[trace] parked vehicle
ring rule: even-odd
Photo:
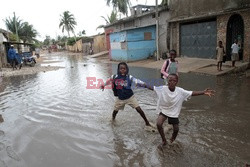
[[[22,60],[24,65],[29,65],[31,67],[35,66],[36,62],[35,58],[32,56],[31,52],[24,52],[21,54]]]

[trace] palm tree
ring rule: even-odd
[[[19,38],[23,40],[24,43],[29,42],[36,41],[35,37],[39,34],[38,33],[34,28],[32,24],[31,26],[28,22],[21,22],[23,21],[19,19],[19,17],[16,18],[14,14],[13,18],[10,18],[10,16],[7,20],[7,18],[4,20],[7,28],[14,34],[17,35],[16,32],[18,33]]]
[[[18,35],[16,33],[16,31],[19,35],[21,29],[23,26],[22,20],[20,20],[18,16],[17,19],[14,14],[13,18],[9,18],[11,17],[5,19],[4,21],[8,30],[14,34]]]
[[[126,15],[127,17],[128,13],[128,9],[131,5],[130,0],[106,0],[108,6],[110,6],[111,3],[113,7],[113,8],[118,11]]]
[[[111,24],[118,20],[117,18],[118,14],[117,12],[113,10],[110,15],[109,17],[108,14],[106,19],[104,16],[100,16],[106,21],[106,25]],[[105,25],[100,25],[95,29],[104,28]]]
[[[68,33],[69,38],[70,37],[70,33],[71,31],[74,35],[74,29],[77,24],[75,20],[74,15],[69,12],[70,11],[66,11],[61,15],[60,15],[61,17],[59,27],[60,29],[62,26],[62,30],[63,34],[65,29]]]

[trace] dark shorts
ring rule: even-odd
[[[168,120],[168,124],[179,124],[179,119],[178,118],[174,118],[166,116],[166,115],[161,112],[160,111],[160,115],[161,115],[167,118]]]

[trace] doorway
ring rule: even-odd
[[[226,46],[226,50],[227,60],[231,60],[231,47],[234,42],[234,40],[238,39],[238,43],[240,47],[239,54],[239,60],[243,60],[243,56],[244,42],[244,23],[242,18],[241,15],[237,14],[233,14],[229,19],[227,26],[227,33]]]

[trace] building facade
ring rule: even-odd
[[[109,49],[109,58],[115,60],[125,60],[120,58],[117,54],[117,47],[124,48],[122,42],[119,47],[116,42],[116,44],[112,44],[113,42],[112,40],[118,36],[123,34],[125,38],[122,40],[128,44],[125,51],[128,56],[128,61],[133,61],[147,58],[152,55],[152,48],[156,51],[156,43],[155,45],[156,36],[155,38],[156,30],[155,6],[138,5],[131,9],[131,16],[120,20],[116,22],[105,27],[105,31],[107,46],[108,51]],[[167,8],[160,8],[159,11],[159,54],[161,55],[167,51],[167,36],[168,26],[167,21],[169,18],[169,13]],[[131,53],[132,47],[130,44],[131,42],[131,33],[136,33],[134,34],[140,36],[140,40],[144,41],[139,44],[137,40],[136,45],[133,45],[133,50],[139,51],[135,53]],[[152,37],[152,45],[153,45],[149,52],[145,53],[140,53],[143,47],[148,48],[148,40],[149,36]],[[151,33],[152,36],[148,35]],[[144,54],[144,56],[140,55]]]
[[[176,49],[179,55],[188,57],[209,58],[216,58],[216,48],[218,41],[222,41],[226,51],[227,59],[230,60],[231,54],[231,46],[236,38],[237,39],[241,48],[239,54],[240,60],[249,61],[250,47],[250,10],[250,0],[228,0],[224,1],[210,0],[169,0],[170,15],[169,28],[170,26],[169,37],[170,49]]]
[[[110,34],[110,42],[111,48],[110,46],[111,59],[113,60],[122,61],[126,61],[126,62],[139,60],[146,59],[151,56],[153,56],[154,53],[156,49],[155,39],[155,26],[150,26],[146,27],[134,29],[131,29],[113,33]]]

